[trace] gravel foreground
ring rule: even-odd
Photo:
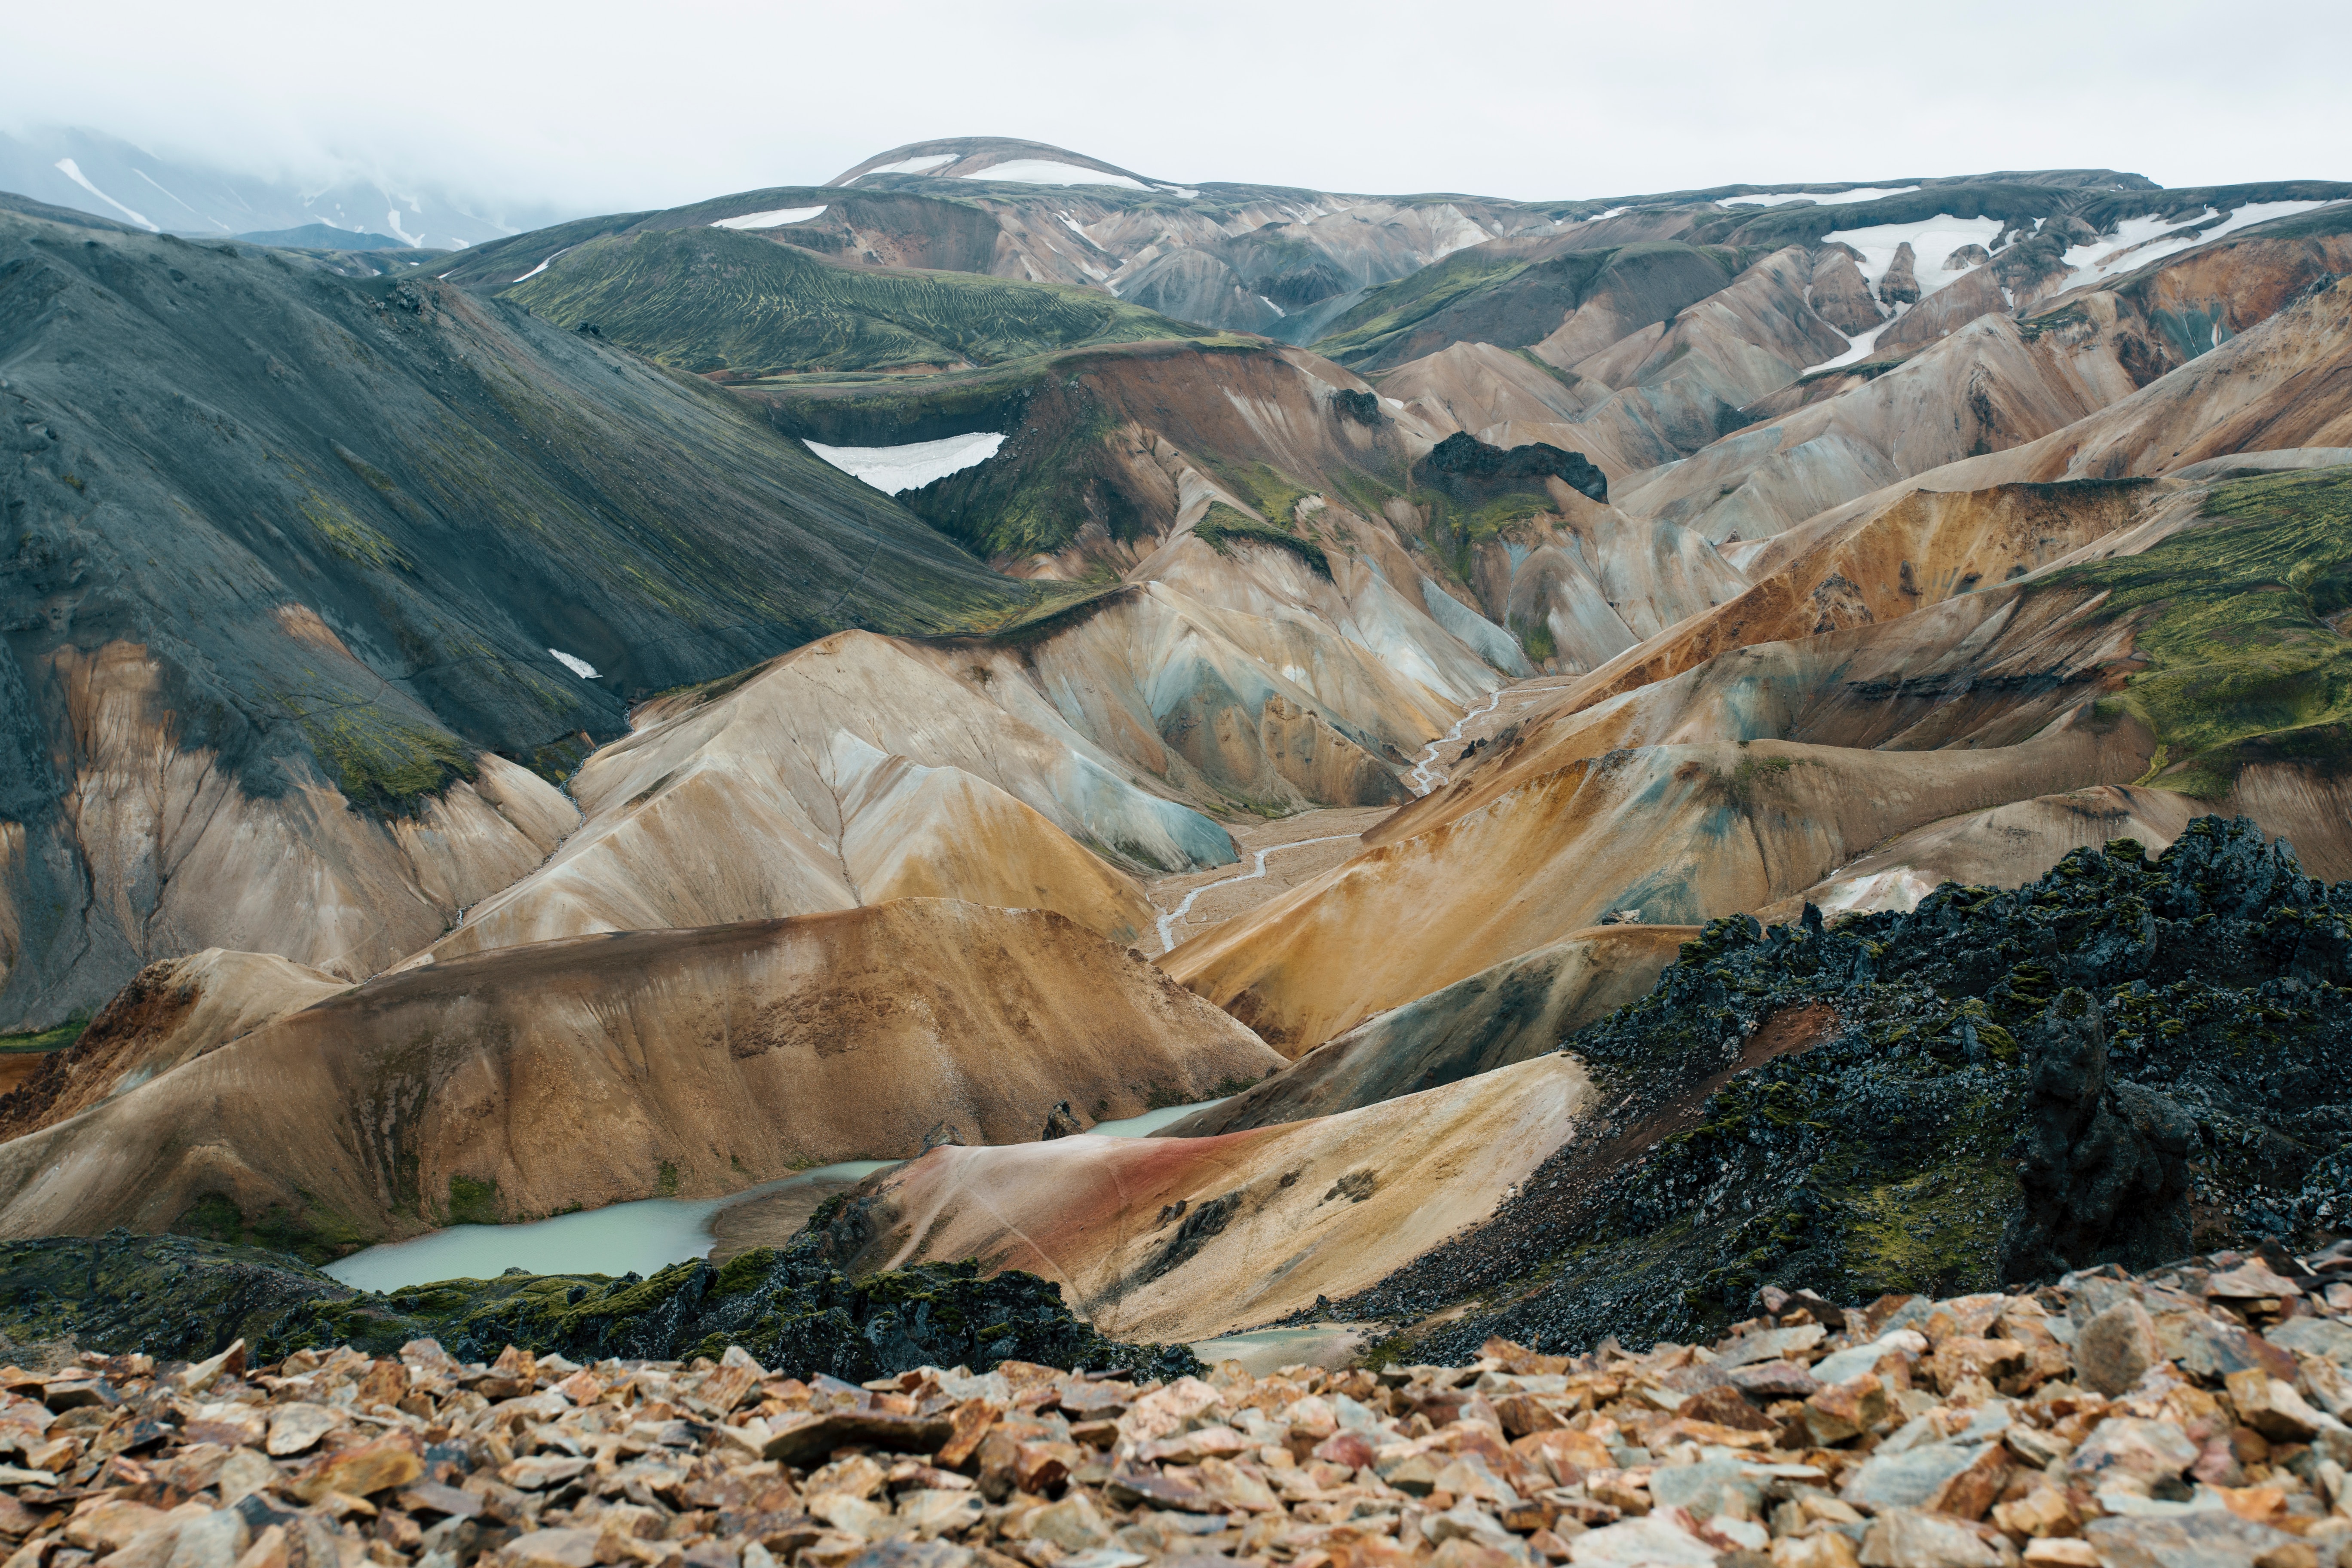
[[[381,1359],[344,1347],[247,1368],[242,1342],[195,1364],[83,1352],[52,1372],[0,1371],[0,1531],[14,1546],[4,1568],[572,1568],[637,1563],[698,1568],[1110,1568],[1235,1562],[1307,1568],[1537,1568],[1540,1563],[1673,1568],[2352,1568],[2352,1242],[2316,1256],[2216,1254],[2136,1277],[2110,1266],[2021,1295],[1886,1296],[1860,1310],[1767,1288],[1762,1312],[1713,1345],[1548,1357],[1497,1339],[1468,1367],[1289,1368],[1260,1379],[1234,1363],[1164,1384],[1007,1361],[982,1373],[926,1367],[859,1385],[768,1373],[739,1347],[717,1360],[572,1362],[509,1348],[491,1364],[458,1363],[428,1339]]]

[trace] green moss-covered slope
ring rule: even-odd
[[[734,230],[698,227],[604,237],[578,245],[506,293],[563,327],[593,327],[604,339],[693,374],[753,379],[804,373],[993,363],[1078,346],[1207,335],[1098,291],[966,274],[838,267],[805,250]]]
[[[2352,606],[2352,468],[2254,477],[2218,487],[2205,505],[2209,521],[2137,555],[2091,563],[2055,576],[2053,588],[2095,588],[2108,595],[2101,613],[2131,620],[2146,668],[2132,676],[2118,700],[2150,726],[2161,745],[2150,781],[2211,799],[2226,793],[2241,763],[2261,754],[2345,761],[2344,727],[2352,718],[2352,638],[2338,629]]]

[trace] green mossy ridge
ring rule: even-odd
[[[2125,687],[2120,701],[2152,729],[2161,748],[2148,781],[2205,799],[2226,795],[2242,763],[2264,750],[2340,764],[2347,756],[2342,727],[2352,719],[2352,641],[2328,623],[2352,607],[2352,467],[2250,478],[2218,487],[2205,504],[2207,521],[2140,553],[2072,567],[2050,579],[2053,588],[2093,588],[2108,594],[2101,614],[2133,620],[2137,647],[2150,662]]]
[[[103,1237],[0,1242],[0,1331],[18,1343],[65,1337],[89,1350],[196,1359],[242,1336],[257,1360],[275,1360],[295,1350],[344,1344],[386,1355],[412,1338],[433,1337],[462,1360],[491,1360],[507,1344],[586,1360],[607,1355],[680,1360],[740,1344],[768,1366],[805,1378],[822,1373],[857,1382],[925,1363],[984,1365],[1010,1357],[1064,1367],[1128,1368],[1167,1378],[1203,1370],[1184,1347],[1139,1346],[1106,1340],[1067,1311],[1054,1284],[1017,1271],[983,1279],[973,1263],[927,1265],[852,1279],[827,1262],[820,1237],[807,1234],[784,1249],[755,1248],[718,1268],[700,1259],[676,1264],[647,1278],[510,1273],[493,1279],[449,1279],[383,1293],[358,1291],[285,1254],[205,1238],[132,1236],[120,1230]]]
[[[90,1022],[90,1015],[87,1010],[74,1013],[59,1024],[47,1029],[0,1035],[0,1054],[48,1053],[66,1049],[75,1044]]]
[[[1098,291],[982,276],[839,267],[796,247],[731,230],[704,227],[601,237],[585,242],[555,260],[548,271],[505,291],[540,314],[569,328],[593,325],[603,337],[683,371],[745,379],[906,366],[986,365],[1082,345],[1198,337],[1204,333]]]
[[[1379,365],[1416,330],[1444,312],[1458,310],[1477,317],[1482,298],[1529,290],[1525,303],[1494,321],[1465,321],[1463,336],[1516,351],[1543,339],[1612,274],[1620,274],[1638,295],[1643,287],[1632,272],[1646,264],[1702,260],[1721,273],[1716,287],[1726,285],[1767,250],[1659,240],[1530,257],[1522,246],[1473,247],[1371,291],[1332,323],[1312,350],[1340,363],[1356,367]],[[1655,320],[1675,313],[1666,305]]]
[[[2247,822],[2202,817],[2156,861],[2130,839],[2071,853],[2040,880],[2012,891],[1945,884],[1913,910],[1759,930],[1744,916],[1709,921],[1648,995],[1564,1043],[1588,1067],[1611,1133],[1657,1128],[1588,1171],[1589,1139],[1557,1152],[1482,1231],[1428,1254],[1340,1312],[1404,1321],[1468,1300],[1472,1314],[1428,1332],[1408,1360],[1470,1354],[1488,1332],[1552,1350],[1588,1347],[1608,1333],[1694,1342],[1751,1311],[1755,1289],[1770,1281],[1854,1302],[1894,1289],[1950,1294],[2056,1272],[2033,1237],[2053,1211],[2105,1215],[2063,1261],[2148,1266],[2198,1247],[2248,1246],[2268,1235],[2315,1244],[2352,1216],[2352,1125],[2334,1105],[2352,1078],[2352,881],[2328,888]],[[2093,1090],[2123,1125],[2063,1146],[2081,1166],[2057,1198],[2021,1181],[2020,1157],[2051,1117],[2044,1072],[2070,1068],[2095,1005],[2103,1022],[2105,1058]],[[1698,1103],[1695,1126],[1675,1131],[1684,1105],[1766,1021],[1810,1007],[1824,1026],[1811,1048],[1748,1068]],[[2168,1158],[2181,1186],[2139,1188]]]
[[[1282,530],[1221,502],[1213,501],[1204,516],[1194,524],[1192,533],[1221,555],[1230,555],[1234,542],[1255,543],[1287,552],[1302,561],[1316,573],[1328,580],[1332,576],[1328,553],[1318,542]]]

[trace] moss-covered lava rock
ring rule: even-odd
[[[2326,886],[2245,820],[2202,817],[2155,861],[2133,840],[2074,852],[2039,881],[2013,890],[1946,884],[1911,910],[1760,929],[1745,916],[1711,922],[1647,996],[1567,1042],[1594,1072],[1602,1121],[1554,1155],[1485,1226],[1431,1253],[1342,1309],[1350,1315],[1412,1319],[1470,1298],[1475,1310],[1427,1334],[1415,1353],[1442,1360],[1471,1352],[1490,1332],[1551,1348],[1695,1336],[1744,1314],[1767,1281],[1851,1302],[1896,1289],[1950,1294],[2112,1261],[2141,1268],[2201,1247],[2323,1239],[2352,1230],[2352,886]]]
[[[986,1366],[1009,1358],[1063,1367],[1125,1368],[1169,1378],[1200,1368],[1188,1349],[1112,1342],[1070,1314],[1053,1284],[1024,1272],[982,1279],[974,1264],[930,1265],[851,1279],[824,1259],[814,1235],[784,1249],[755,1248],[719,1267],[702,1259],[678,1263],[648,1278],[510,1273],[493,1279],[450,1279],[381,1294],[355,1289],[284,1254],[180,1237],[134,1237],[121,1231],[94,1238],[56,1237],[0,1244],[0,1331],[16,1343],[67,1339],[85,1349],[195,1359],[242,1337],[260,1360],[341,1343],[384,1354],[415,1338],[433,1337],[461,1360],[490,1360],[508,1344],[583,1359],[715,1357],[739,1344],[773,1370],[861,1381],[924,1364]]]

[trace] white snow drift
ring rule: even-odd
[[[1829,193],[1772,193],[1719,198],[1717,205],[1726,206],[1749,205],[1768,206],[1796,203],[1813,205],[1861,203],[1916,192],[1919,185],[1896,187],[1857,187]]]
[[[1913,247],[1915,273],[1922,299],[1958,279],[1969,268],[1945,268],[1946,259],[1958,249],[1971,243],[1990,249],[2004,226],[2000,219],[1990,217],[1963,218],[1941,214],[1925,220],[1836,231],[1825,236],[1825,242],[1842,242],[1861,252],[1864,259],[1858,266],[1874,294],[1901,245],[1907,242]]]
[[[827,209],[825,204],[813,206],[794,207],[747,214],[714,221],[709,226],[743,230],[763,229],[805,221],[820,215]]]
[[[913,157],[864,171],[857,178],[878,174],[920,174],[954,161],[958,155],[953,153]]]
[[[1007,161],[960,176],[965,179],[1002,181],[1054,185],[1108,185],[1140,191],[1150,188],[1135,179],[1053,160],[1027,159]]]
[[[919,488],[992,458],[1006,439],[1002,433],[974,432],[937,440],[888,447],[833,447],[809,440],[803,443],[815,456],[888,495]]]

